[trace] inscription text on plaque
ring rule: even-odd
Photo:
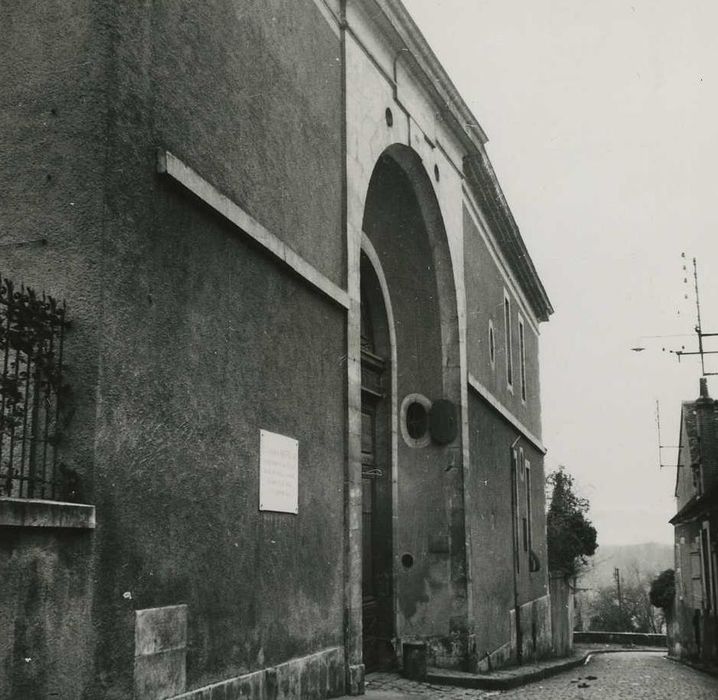
[[[298,441],[292,438],[265,430],[260,430],[260,473],[259,496],[259,510],[298,514]]]

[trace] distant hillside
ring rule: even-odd
[[[578,583],[579,588],[591,589],[595,590],[614,584],[614,569],[619,567],[622,581],[634,582],[637,574],[643,580],[651,581],[656,574],[668,568],[674,568],[674,551],[671,545],[655,543],[647,543],[635,545],[607,545],[599,547],[591,562],[591,568],[582,575]]]

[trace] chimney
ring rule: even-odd
[[[709,392],[708,394],[707,377],[701,377],[699,381],[700,381],[700,390],[699,394],[701,399],[710,399]]]
[[[704,494],[714,488],[718,482],[718,420],[718,414],[716,410],[718,403],[713,401],[709,396],[707,385],[707,380],[704,376],[700,381],[700,396],[694,403],[696,414],[696,425],[699,439],[700,459],[701,465],[700,470],[702,486],[701,490]]]

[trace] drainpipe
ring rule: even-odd
[[[517,479],[518,455],[516,451],[516,447],[522,436],[518,436],[512,444],[510,449],[511,459],[511,491],[512,535],[513,533],[512,546],[514,555],[513,560],[514,607],[516,636],[517,656],[517,663],[522,664],[522,634],[520,618],[519,593],[518,568],[519,564],[519,546],[518,515],[518,501],[517,497],[518,483]]]

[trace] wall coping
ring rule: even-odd
[[[522,434],[524,438],[528,441],[540,452],[544,455],[548,452],[540,439],[535,435],[507,408],[470,372],[468,374],[468,386],[508,422]]]
[[[624,632],[593,631],[574,631],[573,638],[575,643],[582,643],[627,644],[662,647],[665,647],[667,643],[667,638],[665,634],[655,633]]]
[[[194,170],[169,151],[159,148],[156,152],[156,166],[157,172],[177,182],[230,222],[239,230],[251,238],[267,252],[285,264],[307,283],[347,311],[349,308],[349,296],[347,291],[333,282],[301,256],[281,239],[267,229],[236,203],[223,194]]]
[[[7,497],[0,497],[0,527],[38,527],[53,528],[94,529],[96,525],[95,505],[68,503],[67,502]]]

